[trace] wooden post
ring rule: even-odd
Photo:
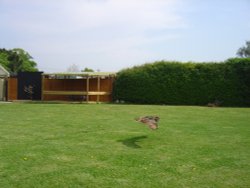
[[[41,92],[41,99],[43,102],[44,98],[44,81],[45,83],[44,79],[44,75],[42,75],[42,84],[41,89],[42,87]]]
[[[86,102],[89,102],[89,78],[87,75],[86,84],[86,94],[87,92],[86,97]]]
[[[97,91],[100,92],[100,76],[98,76],[97,79]],[[100,95],[98,93],[97,97],[97,101],[99,104],[100,99]]]

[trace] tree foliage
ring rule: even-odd
[[[69,72],[80,72],[80,70],[78,66],[79,65],[73,64],[69,66],[66,71]]]
[[[85,67],[82,71],[81,69],[81,72],[94,72],[94,70],[90,68]]]
[[[250,57],[250,41],[246,41],[246,46],[244,46],[238,49],[237,54],[239,57]]]
[[[38,70],[36,67],[37,65],[35,61],[33,61],[33,59],[31,55],[27,52],[20,48],[14,48],[16,49],[8,50],[4,49],[0,49],[0,64],[6,68],[9,72],[14,73],[22,72],[26,71],[29,72],[33,72]]]
[[[135,67],[123,70],[118,73],[114,86],[113,96],[114,100],[120,100],[131,103],[152,104],[188,105],[206,105],[218,101],[225,106],[250,106],[250,58],[234,58],[221,63],[194,63],[166,62],[162,61]]]

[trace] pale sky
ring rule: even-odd
[[[215,61],[223,61],[231,57],[235,57],[236,51],[245,44],[246,40],[250,40],[250,0],[0,0],[0,48],[10,49],[15,48],[22,48],[31,54],[41,71],[50,72],[59,72],[66,71],[68,67],[74,64],[82,70],[86,67],[102,71],[118,71],[124,68],[160,60],[172,60],[185,62],[190,61],[202,62]]]

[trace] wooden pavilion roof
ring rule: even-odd
[[[113,77],[117,74],[114,72],[59,72],[55,73],[44,73],[41,75],[48,76],[56,76],[54,77],[61,76],[67,76],[71,77],[69,76],[85,77]]]

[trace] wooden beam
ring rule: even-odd
[[[49,91],[44,90],[43,93],[43,95],[89,95],[87,96],[96,95],[109,95],[112,93],[110,92],[96,92],[92,91],[94,92],[88,91],[90,92],[82,91]]]
[[[41,99],[43,102],[44,98],[44,84],[45,80],[44,82],[44,76],[42,74],[42,84],[41,89],[42,87],[41,92]]]
[[[87,93],[88,92],[80,91],[44,91],[44,93],[43,91],[44,95],[86,95]]]
[[[97,92],[100,92],[100,76],[98,76],[97,79]],[[101,101],[100,100],[100,95],[98,93],[97,98],[97,102]]]
[[[103,92],[99,91],[101,92],[89,92],[89,95],[110,95],[112,93],[110,92]]]
[[[87,86],[86,91],[86,101],[89,102],[89,77],[87,77],[86,82],[86,88]]]

